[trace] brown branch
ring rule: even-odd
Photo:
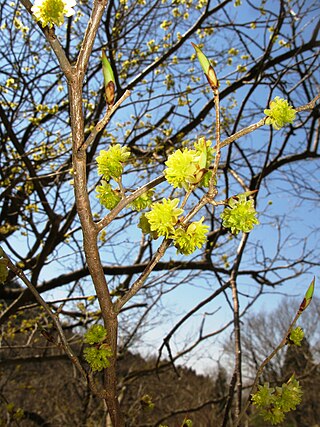
[[[111,107],[107,109],[107,111],[104,116],[96,125],[84,143],[79,149],[80,150],[85,151],[88,147],[91,143],[92,144],[96,137],[98,133],[102,131],[108,123],[110,119],[113,114],[119,107],[130,95],[130,91],[127,90],[117,102]]]
[[[99,389],[94,380],[92,373],[87,373],[83,367],[78,357],[74,353],[64,333],[61,325],[59,321],[58,315],[53,313],[49,305],[48,305],[25,275],[23,271],[14,264],[6,254],[7,253],[3,252],[3,257],[7,259],[7,266],[16,276],[22,280],[34,297],[41,307],[42,306],[47,314],[51,319],[57,331],[61,341],[61,345],[66,353],[68,357],[76,368],[80,373],[86,380],[90,388],[95,395],[101,398],[105,398],[105,392]]]
[[[232,269],[230,280],[231,287],[232,293],[233,305],[234,319],[235,361],[234,376],[235,374],[236,382],[237,398],[236,402],[235,415],[236,419],[238,419],[241,410],[242,396],[242,365],[241,367],[242,359],[241,341],[240,324],[240,308],[238,292],[237,287],[237,277],[240,264],[248,238],[248,233],[243,233],[241,241],[238,248],[237,255],[235,262]]]
[[[45,311],[52,320],[58,333],[61,340],[61,343],[66,353],[72,362],[81,374],[83,376],[87,379],[87,374],[76,355],[73,352],[65,336],[61,325],[59,321],[58,316],[53,313],[48,305],[25,275],[23,271],[14,264],[12,262],[8,256],[3,252],[3,256],[7,261],[7,266],[17,277],[21,279],[28,288],[35,298],[39,305],[43,307]]]
[[[133,284],[126,294],[122,297],[117,300],[114,306],[115,312],[119,313],[121,309],[124,305],[127,302],[141,289],[145,282],[148,277],[159,261],[164,255],[167,249],[171,245],[171,240],[167,239],[164,239],[157,251],[153,257],[147,265],[144,271],[141,275]]]
[[[302,53],[309,50],[314,49],[320,46],[320,41],[311,40],[311,41],[282,55],[280,55],[269,61],[261,68],[260,61],[252,67],[247,74],[220,92],[220,100],[225,98],[250,81],[255,78],[258,72],[262,72],[262,70],[266,70],[279,63],[285,60],[295,56],[299,53]],[[171,144],[176,144],[181,139],[181,135],[185,136],[191,132],[198,124],[202,122],[211,111],[214,106],[214,100],[210,100],[198,114],[193,121],[187,124],[174,135],[170,138]],[[257,122],[259,128],[265,123]],[[223,145],[224,140],[221,145],[221,148],[227,144]],[[225,141],[229,141],[228,137]],[[248,133],[253,131],[250,130]]]
[[[95,0],[93,4],[93,8],[91,14],[82,43],[78,57],[76,65],[77,70],[79,74],[83,77],[86,70],[93,46],[96,35],[100,25],[101,20],[107,4],[108,0]]]
[[[266,121],[267,117],[264,117],[258,122],[240,130],[234,134],[222,141],[220,147],[222,148],[228,145],[242,137],[256,130],[264,125]],[[296,111],[299,112],[303,111],[312,110],[316,107],[317,103],[317,102],[320,98],[320,94],[319,94],[308,103],[304,105],[295,108]]]

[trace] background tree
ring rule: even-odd
[[[235,341],[235,373],[230,389],[230,402],[237,382],[238,410],[242,401],[240,319],[262,294],[300,276],[314,269],[319,255],[316,245],[317,225],[306,212],[318,202],[317,177],[319,150],[319,107],[317,103],[318,40],[317,5],[299,1],[262,2],[258,5],[249,2],[175,1],[139,1],[81,2],[62,28],[37,25],[31,15],[31,2],[24,0],[20,3],[1,4],[1,30],[6,48],[1,54],[1,184],[2,188],[1,237],[6,254],[12,257],[39,294],[51,291],[51,307],[67,320],[69,328],[89,325],[101,315],[110,335],[108,341],[115,356],[117,327],[114,308],[131,297],[134,282],[142,285],[139,293],[121,308],[119,353],[143,341],[148,327],[170,315],[170,307],[163,307],[168,294],[180,288],[196,287],[193,307],[186,307],[174,326],[164,334],[159,359],[166,348],[171,361],[183,360],[183,356],[195,354],[204,342],[210,343],[221,332],[233,324]],[[156,189],[155,200],[162,198],[169,187],[162,175],[164,163],[176,148],[188,147],[200,136],[215,139],[214,100],[202,76],[191,42],[204,44],[207,56],[213,59],[220,84],[222,155],[218,173],[220,200],[245,191],[254,191],[263,231],[232,238],[222,226],[219,207],[204,206],[205,220],[210,229],[206,246],[188,258],[178,255],[170,248],[161,262],[154,263],[152,274],[149,263],[157,253],[159,241],[137,232],[138,214],[130,209],[120,211],[129,200],[125,199],[109,214],[96,198],[95,189],[100,180],[95,159],[100,150],[116,143],[131,149],[133,162],[124,169],[123,186],[130,192],[145,184]],[[279,132],[266,125],[251,136],[250,132],[265,124],[263,111],[277,94],[288,100],[298,111],[296,121]],[[12,285],[13,277],[9,277],[8,285],[0,289],[1,297],[6,303],[1,318],[2,323],[34,301],[30,288]],[[117,108],[106,109],[100,57],[102,47],[106,50],[115,78]],[[268,205],[267,200],[277,198],[278,191],[288,199],[297,216]],[[172,345],[174,336],[192,324],[194,332],[186,343]],[[106,378],[114,396],[108,397],[110,413],[117,412],[115,379]],[[223,303],[230,311],[222,325],[215,321],[217,305]],[[188,209],[205,194],[200,186],[189,201]],[[301,217],[309,226],[300,233]],[[95,241],[97,224],[100,219],[98,247]],[[261,119],[260,124],[238,131]]]

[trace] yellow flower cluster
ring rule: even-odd
[[[68,17],[72,16],[76,12],[72,9],[76,4],[76,0],[35,0],[35,2],[31,9],[31,10],[37,21],[41,22],[42,27],[48,26],[51,27],[54,25],[61,26],[64,22],[64,17]]]

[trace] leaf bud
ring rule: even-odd
[[[110,63],[106,55],[104,50],[102,50],[102,69],[104,77],[105,91],[106,101],[109,106],[111,106],[114,104],[115,94],[115,83],[114,74]]]
[[[200,48],[196,44],[192,43],[192,45],[194,48],[201,66],[205,74],[212,89],[217,89],[219,85],[217,77],[213,67],[208,59],[203,53]]]

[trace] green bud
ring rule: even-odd
[[[191,43],[195,50],[199,61],[202,68],[205,74],[212,89],[217,89],[219,84],[218,83],[217,77],[213,67],[208,59],[197,45],[193,43]]]
[[[308,307],[311,302],[313,296],[315,283],[315,276],[309,286],[309,287],[301,304],[299,309],[299,313],[301,313]]]
[[[114,105],[115,93],[115,80],[113,71],[109,61],[106,55],[104,50],[102,50],[102,69],[104,77],[106,102],[110,106]]]

